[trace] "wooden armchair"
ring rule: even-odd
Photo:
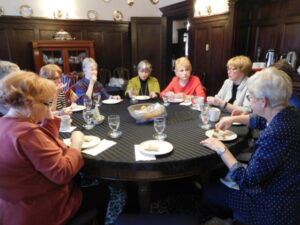
[[[102,86],[106,86],[108,84],[112,74],[110,70],[106,68],[101,68],[100,71],[100,76],[99,78],[100,82],[104,85]]]
[[[122,78],[125,80],[129,80],[130,76],[130,73],[128,69],[124,67],[118,67],[114,69],[113,72],[113,77]]]

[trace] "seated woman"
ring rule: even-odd
[[[0,224],[10,225],[23,224],[38,225],[42,224],[53,225],[60,225],[65,224],[78,213],[96,207],[101,208],[102,222],[104,221],[105,209],[107,201],[107,189],[104,185],[96,191],[90,189],[83,193],[79,187],[73,182],[73,178],[84,165],[84,161],[81,152],[81,148],[84,136],[82,132],[76,131],[72,133],[70,147],[66,146],[59,138],[60,119],[53,116],[49,103],[56,91],[56,86],[52,81],[42,78],[33,72],[21,71],[9,75],[0,81],[0,101],[10,106],[8,113],[0,119],[0,140],[2,144],[0,154]],[[43,121],[41,126],[36,123]]]
[[[82,63],[82,69],[84,73],[84,77],[75,84],[75,91],[78,97],[77,103],[79,104],[83,104],[83,100],[84,98],[88,98],[92,99],[93,93],[100,93],[101,95],[101,99],[107,99],[113,97],[117,98],[115,99],[120,99],[120,96],[112,96],[109,94],[107,92],[104,88],[102,84],[98,81],[97,82],[98,66],[97,64],[93,58],[85,58]]]
[[[57,90],[51,103],[51,110],[54,111],[60,111],[60,113],[65,112],[60,110],[66,108],[67,104],[66,98],[65,94],[63,90],[66,85],[62,83],[61,78],[62,71],[60,67],[55,64],[48,64],[40,68],[40,76],[47,79],[54,81],[54,82],[56,86]],[[74,92],[70,90],[70,98],[71,102],[75,102],[78,98],[76,94]]]
[[[145,60],[143,60],[138,64],[137,68],[138,72],[138,76],[134,77],[130,79],[126,89],[125,94],[126,96],[131,98],[133,92],[137,92],[134,94],[142,95],[146,95],[150,97],[151,98],[156,98],[159,96],[160,90],[160,86],[158,81],[155,77],[151,76],[152,68],[152,66],[149,61]]]
[[[281,60],[272,65],[271,66],[283,71],[288,75],[290,76],[293,81],[294,75],[295,77],[296,72],[291,65],[284,60]],[[298,108],[300,108],[300,98],[294,91],[291,96],[290,101],[289,100],[290,105],[294,106]]]
[[[0,79],[4,78],[4,77],[13,72],[19,71],[20,69],[18,65],[14,63],[8,61],[4,61],[0,60]],[[0,104],[0,116],[2,116],[8,112],[9,108],[4,104]]]
[[[197,76],[193,75],[191,75],[192,67],[191,63],[187,57],[180,57],[182,58],[178,58],[175,62],[175,71],[176,77],[174,77],[168,86],[161,92],[160,97],[162,97],[166,95],[167,94],[171,94],[171,95],[179,93],[186,95],[193,95],[200,96],[205,98],[206,95],[204,89],[200,80]]]
[[[230,112],[234,110],[241,110],[245,112],[250,112],[250,104],[246,97],[247,93],[247,86],[246,84],[248,79],[248,75],[250,72],[252,67],[252,63],[248,56],[237,56],[230,59],[227,63],[227,67],[228,79],[224,81],[223,85],[215,97],[209,96],[207,98],[208,103],[221,107],[226,110]]]
[[[247,85],[249,94],[247,97],[255,114],[224,117],[216,126],[216,128],[224,129],[228,129],[233,122],[239,122],[261,130],[259,137],[254,146],[253,154],[247,166],[238,162],[224,144],[216,139],[212,138],[201,141],[201,144],[210,148],[220,155],[221,158],[229,169],[227,178],[232,180],[237,184],[236,189],[232,189],[220,183],[209,187],[202,193],[205,200],[215,205],[231,210],[235,218],[240,221],[247,224],[266,225],[266,224],[279,225],[283,224],[292,225],[298,225],[300,220],[299,208],[300,206],[300,179],[299,175],[300,167],[300,155],[299,151],[300,139],[300,112],[294,107],[288,107],[289,101],[292,91],[292,82],[288,75],[281,71],[275,68],[267,68],[257,73],[248,79]]]

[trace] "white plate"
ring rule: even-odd
[[[121,102],[123,100],[113,99],[105,99],[107,100],[103,100],[102,103],[107,104],[116,104]]]
[[[232,131],[228,130],[224,131],[227,133],[225,134],[224,138],[222,137],[218,137],[217,139],[221,141],[228,141],[235,140],[237,138],[237,134]],[[213,133],[214,133],[214,129],[213,129],[206,131],[205,134],[207,137],[212,137]]]
[[[84,110],[86,107],[83,105],[75,105],[77,106],[72,106],[71,108],[72,112],[76,112]]]
[[[173,103],[180,103],[184,101],[183,99],[174,99],[172,100],[168,100],[168,102]]]
[[[242,123],[234,122],[233,121],[232,125],[237,126],[244,125]]]
[[[165,141],[153,140],[147,140],[149,141],[142,142],[140,145],[140,146],[139,150],[143,153],[150,155],[161,155],[166,154],[172,151],[173,149],[173,145],[169,142]]]
[[[140,100],[146,100],[150,99],[150,96],[144,95],[138,95],[140,96],[136,96],[135,99]]]
[[[87,141],[84,141],[82,147],[82,148],[86,149],[84,148],[90,148],[95,146],[99,144],[100,142],[100,138],[96,136],[87,136],[87,135],[83,138],[87,138],[91,140]],[[69,138],[67,139],[65,139],[63,140],[66,145],[70,146],[71,144],[71,139]]]

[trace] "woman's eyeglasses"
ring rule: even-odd
[[[227,71],[237,71],[238,69],[239,68],[233,67],[227,67]]]

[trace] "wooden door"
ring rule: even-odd
[[[189,45],[190,52],[189,56],[190,56],[193,67],[193,74],[199,75],[201,79],[204,73],[205,75],[205,79],[203,84],[207,90],[207,95],[214,95],[218,92],[227,76],[226,67],[226,63],[229,57],[230,57],[228,37],[228,20],[226,16],[217,16],[206,19],[194,20],[190,29],[190,47]]]
[[[137,75],[136,69],[137,65],[141,60],[146,59],[151,63],[153,68],[152,75],[156,77],[159,81],[162,89],[166,86],[166,38],[166,25],[167,21],[165,17],[132,17],[131,20],[131,47],[132,53],[131,57],[133,76]]]

